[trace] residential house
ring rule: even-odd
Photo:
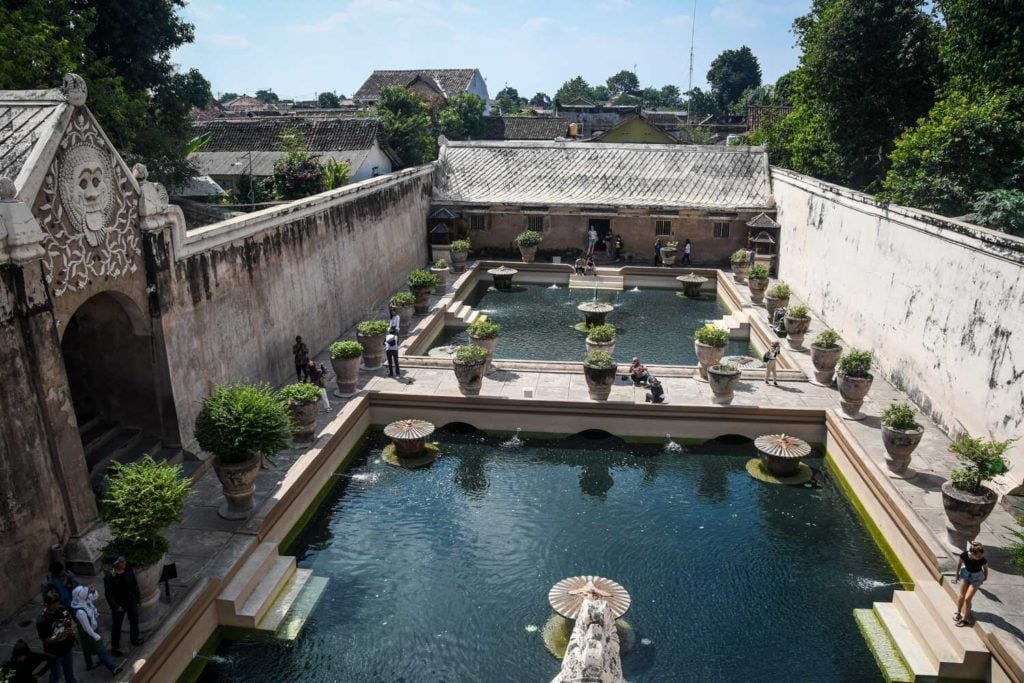
[[[599,104],[584,98],[579,98],[572,101],[558,104],[556,108],[556,114],[567,119],[572,123],[577,123],[580,136],[588,138],[615,127],[624,119],[641,113],[641,107],[637,105],[617,105]]]
[[[375,70],[351,98],[359,105],[373,105],[380,97],[380,92],[384,87],[397,86],[408,88],[414,91],[433,106],[440,107],[453,95],[464,92],[473,93],[487,103],[489,98],[486,84],[478,69],[420,69],[416,70]]]
[[[569,127],[568,119],[557,117],[525,116],[521,117],[503,116],[488,116],[483,119],[484,124],[482,133],[477,137],[482,140],[552,140],[565,137],[568,133]]]
[[[651,123],[645,115],[632,115],[622,120],[618,125],[591,138],[591,142],[620,143],[659,144],[676,144],[680,141],[660,127]]]

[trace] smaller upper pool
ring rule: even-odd
[[[569,289],[565,285],[531,284],[516,285],[511,291],[498,291],[489,287],[490,282],[480,281],[466,302],[500,325],[502,329],[496,352],[498,358],[522,360],[580,361],[585,353],[584,335],[573,327],[584,320],[577,307],[582,302],[596,300],[612,303],[616,307],[607,320],[617,327],[616,359],[621,363],[635,356],[650,364],[695,365],[697,361],[693,346],[693,332],[708,322],[718,320],[730,312],[714,298],[684,300],[674,290],[648,289],[628,289],[622,292]],[[434,341],[431,348],[468,343],[468,333],[462,328],[446,327]],[[749,355],[749,341],[730,341],[726,355]]]

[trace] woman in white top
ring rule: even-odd
[[[98,617],[98,612],[94,604],[97,594],[93,586],[77,586],[73,591],[70,608],[74,615],[78,628],[78,639],[82,648],[87,670],[91,670],[99,665],[93,663],[93,655],[97,656],[100,664],[106,667],[111,673],[117,675],[121,670],[110,658],[103,643],[102,637],[99,632]]]

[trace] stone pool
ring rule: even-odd
[[[826,468],[817,488],[767,485],[750,478],[743,467],[752,454],[751,444],[694,446],[669,452],[663,445],[627,445],[610,438],[596,443],[575,437],[554,441],[439,432],[444,455],[426,470],[390,468],[379,459],[384,437],[370,433],[356,462],[344,473],[287,553],[331,582],[298,640],[291,644],[224,640],[202,675],[205,681],[549,681],[560,667],[546,649],[540,633],[551,613],[546,593],[559,579],[580,574],[601,574],[622,583],[633,596],[627,618],[636,629],[637,647],[622,658],[628,681],[729,680],[879,680],[880,674],[852,618],[852,609],[888,599],[898,580]]]

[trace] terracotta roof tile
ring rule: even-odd
[[[195,135],[212,134],[210,142],[201,150],[206,153],[219,152],[281,151],[279,139],[282,132],[293,129],[303,133],[305,147],[312,152],[369,149],[382,135],[380,119],[343,117],[331,118],[266,117],[262,118],[218,119],[194,123]]]
[[[407,86],[418,76],[434,81],[447,97],[467,91],[477,69],[420,69],[416,70],[375,70],[353,96],[352,99],[358,101],[378,100],[382,88],[390,86]]]
[[[545,117],[520,117],[490,116],[484,118],[484,127],[483,132],[478,138],[482,140],[552,140],[558,137],[564,137],[567,133],[569,121],[565,118]]]

